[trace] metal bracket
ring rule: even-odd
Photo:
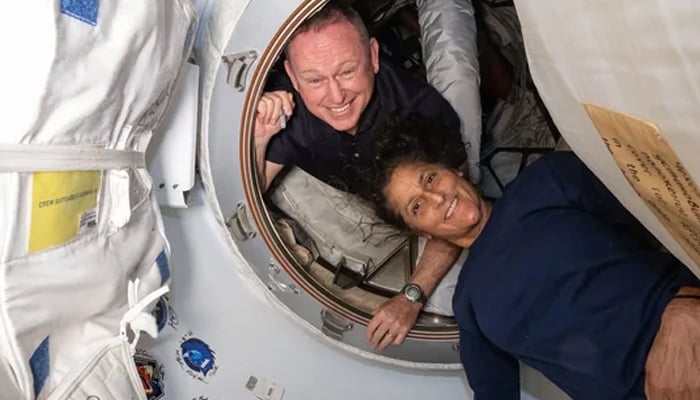
[[[227,84],[233,86],[237,91],[242,92],[245,90],[246,86],[247,75],[253,62],[257,59],[258,55],[255,49],[243,52],[235,53],[222,56],[222,61],[228,68],[226,79]]]
[[[226,225],[230,233],[240,241],[244,241],[256,237],[256,232],[252,227],[249,221],[247,214],[245,203],[241,202],[236,205],[237,206],[236,210],[230,218],[226,220]]]
[[[342,341],[345,332],[347,332],[353,329],[353,325],[350,321],[327,309],[323,309],[321,312],[322,325],[321,330],[324,334],[338,341]]]

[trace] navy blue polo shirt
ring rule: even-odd
[[[373,136],[384,128],[388,116],[393,115],[402,117],[416,113],[428,118],[438,118],[453,136],[445,139],[450,147],[459,146],[463,147],[460,134],[460,120],[448,102],[432,87],[417,77],[385,63],[381,63],[379,71],[376,75],[372,97],[361,117],[358,129],[355,135],[338,131],[309,112],[298,93],[294,90],[290,81],[286,74],[279,74],[273,78],[267,90],[286,90],[293,93],[296,107],[285,129],[272,138],[267,148],[266,159],[275,163],[285,165],[296,165],[317,178],[339,189],[354,193],[361,193],[367,186],[366,180],[372,167]]]
[[[453,300],[454,311],[460,328],[461,356],[468,380],[475,393],[475,400],[507,400],[520,398],[518,360],[538,370],[575,399],[644,399],[644,367],[648,352],[658,330],[663,309],[681,286],[700,286],[696,277],[670,254],[657,250],[636,220],[572,152],[554,152],[536,161],[507,187],[502,198],[496,201],[489,221],[475,242],[460,274]]]

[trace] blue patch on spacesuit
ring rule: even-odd
[[[165,327],[167,323],[169,318],[168,311],[168,306],[164,297],[161,297],[156,304],[152,312],[152,314],[155,319],[157,324],[158,332],[162,331]]]
[[[166,283],[170,277],[170,272],[167,254],[163,250],[158,256],[156,260],[157,265],[161,276],[161,285]]]
[[[49,348],[49,337],[47,336],[36,349],[30,358],[29,361],[30,368],[33,376],[33,387],[35,396],[37,398],[49,374],[49,363],[50,359]]]
[[[201,373],[204,377],[213,369],[215,368],[215,354],[206,343],[199,339],[195,338],[190,338],[180,344],[182,358],[187,366],[194,371]]]
[[[62,13],[94,26],[96,27],[99,8],[99,0],[61,0],[61,11]]]

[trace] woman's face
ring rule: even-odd
[[[395,168],[385,189],[390,209],[398,212],[409,227],[415,231],[452,242],[463,247],[468,247],[478,235],[485,224],[491,208],[481,197],[472,185],[462,178],[462,174],[438,164],[414,163],[404,163]]]

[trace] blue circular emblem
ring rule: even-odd
[[[188,367],[194,371],[202,374],[205,376],[215,368],[215,354],[206,343],[199,339],[195,338],[190,338],[180,344],[183,360]]]

